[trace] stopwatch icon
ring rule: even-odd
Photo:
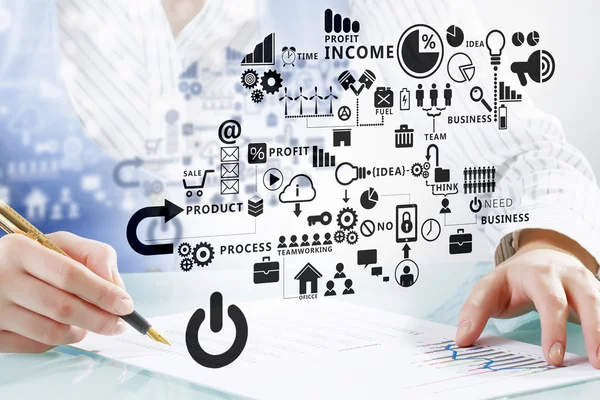
[[[204,367],[216,369],[229,365],[239,357],[246,345],[248,336],[248,325],[245,317],[242,311],[235,305],[228,306],[228,315],[233,322],[236,330],[235,340],[230,348],[222,354],[215,355],[207,353],[202,347],[198,339],[198,332],[207,315],[203,309],[196,310],[188,323],[186,331],[186,345],[189,353],[196,362]],[[217,333],[221,331],[223,324],[223,298],[221,292],[214,292],[210,298],[210,327],[213,333]]]

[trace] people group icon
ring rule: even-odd
[[[434,83],[429,91],[429,96],[431,108],[438,108],[438,101],[440,93],[438,88],[436,84]],[[450,83],[446,83],[444,91],[443,89],[444,106],[448,107],[452,105],[453,91],[451,87]],[[418,84],[418,87],[415,93],[416,93],[417,107],[424,108],[425,92],[422,84]]]
[[[289,238],[289,243],[287,243],[287,238],[283,235],[279,237],[279,243],[277,247],[279,249],[305,247],[327,245],[332,245],[331,234],[326,232],[324,235],[324,240],[325,241],[321,242],[321,234],[314,233],[312,239],[312,243],[308,234],[303,234],[300,239],[300,243],[297,235],[291,235]]]
[[[326,284],[327,289],[324,296],[328,297],[338,295],[334,289],[335,285],[335,279],[345,279],[344,283],[345,287],[341,295],[348,295],[355,294],[353,287],[353,280],[344,278],[348,278],[344,272],[344,264],[339,262],[336,266],[336,272],[334,276],[334,280],[333,280],[329,280]]]

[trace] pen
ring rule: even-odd
[[[58,253],[70,258],[65,252],[53,243],[45,235],[2,200],[0,200],[0,228],[9,234],[15,233],[24,235],[36,241],[45,247]],[[155,330],[154,330],[149,322],[138,313],[134,311],[133,313],[125,316],[120,317],[138,332],[151,338],[156,341],[170,346],[170,343]]]

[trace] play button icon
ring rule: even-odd
[[[283,182],[283,175],[280,170],[275,168],[271,168],[266,171],[263,177],[263,183],[266,188],[271,191],[276,191],[282,186]]]

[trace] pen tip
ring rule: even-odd
[[[148,336],[154,340],[160,343],[167,344],[165,345],[171,346],[171,345],[165,338],[152,328],[150,328],[147,333]]]

